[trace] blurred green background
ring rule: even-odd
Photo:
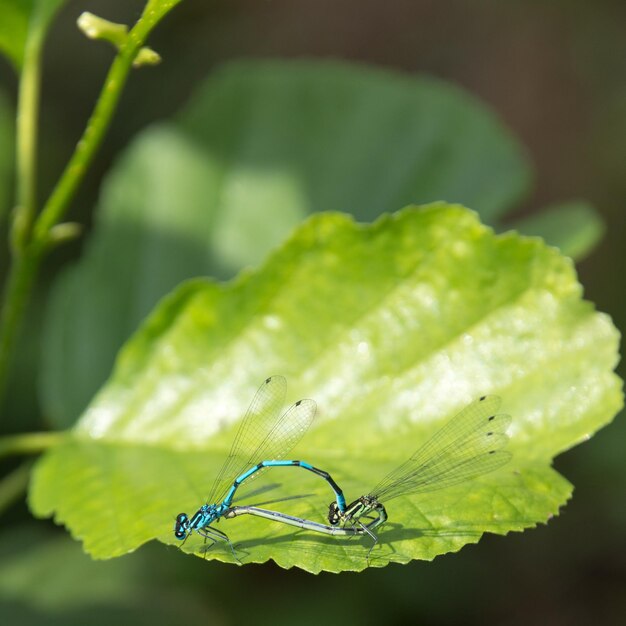
[[[186,103],[195,86],[223,62],[241,57],[339,59],[437,77],[459,85],[490,106],[526,147],[536,173],[533,193],[519,205],[515,218],[531,214],[541,207],[572,198],[588,199],[603,216],[608,229],[598,248],[577,267],[588,298],[611,316],[619,329],[626,325],[626,300],[622,283],[626,253],[622,240],[626,227],[622,204],[626,196],[626,4],[622,1],[450,1],[444,2],[328,0],[220,1],[185,0],[163,23],[149,42],[163,57],[162,65],[133,74],[110,133],[72,209],[71,218],[90,227],[102,177],[133,136],[150,123],[171,117]],[[298,571],[284,571],[270,564],[237,568],[191,558],[160,546],[146,546],[136,554],[107,563],[91,562],[65,532],[49,523],[31,521],[24,504],[16,504],[0,521],[0,614],[20,623],[140,623],[238,624],[251,620],[277,624],[334,622],[350,624],[457,623],[619,624],[626,620],[626,454],[626,424],[619,418],[590,441],[557,459],[556,466],[576,487],[574,498],[547,526],[504,538],[485,537],[479,544],[433,561],[352,574],[311,576]],[[56,19],[45,53],[41,123],[40,198],[45,197],[68,158],[94,102],[112,54],[105,44],[89,44],[73,25],[78,14],[85,9],[115,21],[131,23],[143,8],[141,1],[105,0],[98,2],[69,2]],[[46,262],[24,336],[6,409],[12,432],[40,428],[46,422],[34,391],[39,359],[40,312],[49,286],[61,268],[81,255],[82,240],[55,253]],[[14,100],[17,80],[8,64],[0,60],[0,90]],[[0,268],[6,267],[6,250],[1,250]]]

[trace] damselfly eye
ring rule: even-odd
[[[188,525],[188,517],[185,513],[181,513],[176,517],[176,521],[174,531],[175,537],[180,540],[186,539],[187,532],[186,532]]]
[[[328,518],[330,525],[334,525],[338,524],[339,520],[338,509],[337,505],[334,501],[329,506],[329,511]]]

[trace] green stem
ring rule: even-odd
[[[20,77],[16,124],[17,135],[16,140],[16,206],[12,226],[12,247],[14,255],[22,254],[36,210],[36,171],[37,127],[39,104],[41,65],[41,54],[44,32],[41,23],[35,23],[32,28],[26,43],[23,68]]]
[[[15,502],[26,490],[28,485],[32,463],[31,461],[26,461],[5,477],[0,482],[0,514]]]
[[[2,401],[7,382],[10,360],[17,337],[19,327],[36,272],[37,260],[27,254],[25,248],[36,209],[36,170],[37,126],[39,102],[41,67],[41,54],[46,23],[37,13],[32,24],[26,41],[23,66],[20,78],[16,122],[16,206],[12,217],[11,230],[11,250],[13,261],[4,289],[2,309],[0,311],[0,404]]]
[[[40,432],[36,433],[30,433],[8,436],[0,438],[0,458],[13,455],[21,455],[36,454],[44,451],[61,443],[68,435],[64,432]]]
[[[2,310],[0,312],[0,403],[2,402],[8,379],[11,357],[18,335],[20,326],[36,274],[38,263],[38,257],[28,254],[20,254],[15,257],[5,286]]]
[[[45,247],[51,228],[61,220],[86,173],[109,125],[119,100],[136,52],[134,47],[125,47],[115,59],[110,69],[93,113],[77,146],[61,177],[44,207],[35,224],[34,239],[39,248]]]

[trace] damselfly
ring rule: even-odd
[[[192,517],[183,512],[177,516],[174,531],[175,537],[184,542],[194,531],[214,543],[220,540],[227,541],[236,559],[235,551],[226,534],[211,525],[225,515],[231,506],[237,488],[245,481],[256,477],[269,467],[300,467],[324,478],[333,490],[339,510],[345,509],[345,501],[342,491],[329,474],[303,461],[295,460],[282,460],[303,436],[313,420],[316,410],[315,401],[308,399],[299,400],[285,412],[281,414],[286,392],[286,379],[281,376],[272,376],[263,383],[257,392],[239,428],[229,454],[214,482],[209,497]]]
[[[425,493],[450,487],[467,481],[500,468],[511,459],[511,453],[503,449],[509,440],[505,431],[511,420],[510,416],[496,413],[500,405],[500,398],[496,396],[483,396],[466,407],[425,443],[404,463],[391,472],[367,494],[362,496],[347,506],[338,501],[330,504],[328,520],[331,525],[346,528],[360,528],[362,533],[367,533],[374,541],[367,558],[379,540],[374,530],[386,522],[388,517],[383,501],[387,502],[400,496]],[[367,525],[361,520],[368,520]]]

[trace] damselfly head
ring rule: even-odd
[[[177,516],[174,530],[174,534],[177,539],[182,540],[186,539],[189,531],[189,518],[185,513],[181,513]]]

